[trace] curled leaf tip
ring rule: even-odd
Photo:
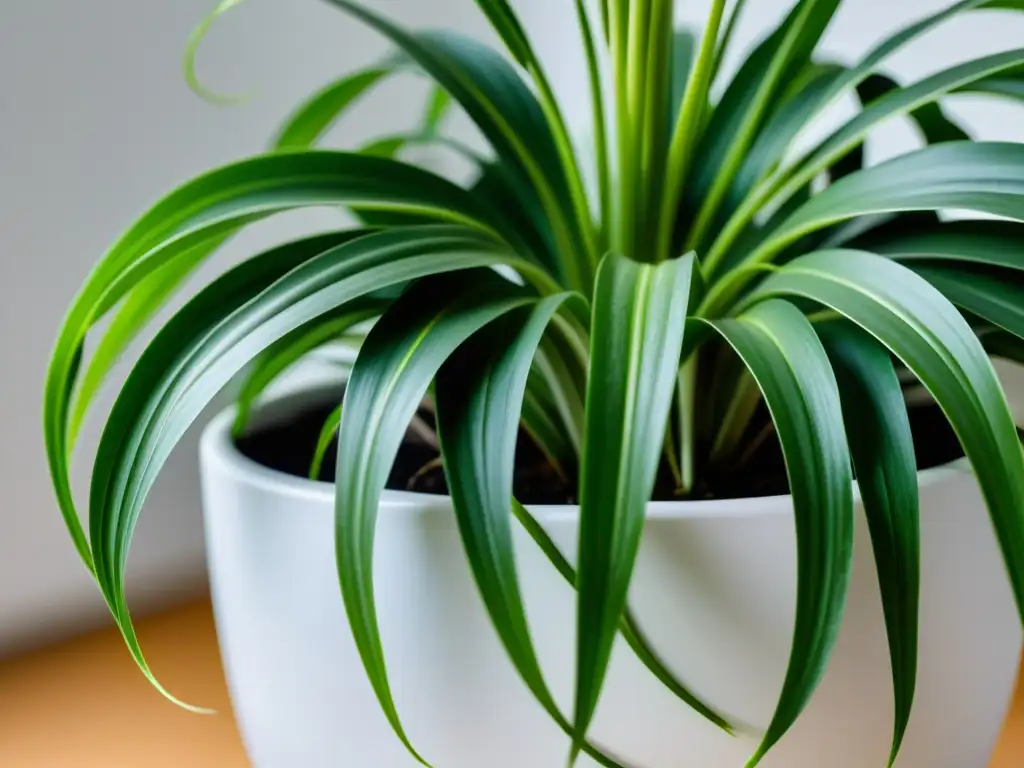
[[[246,0],[221,0],[217,5],[193,30],[189,36],[183,61],[184,77],[190,89],[201,98],[209,103],[221,106],[229,106],[236,105],[249,101],[254,95],[253,91],[242,94],[223,94],[208,88],[201,82],[196,69],[196,60],[199,47],[217,19],[226,12],[239,5]]]

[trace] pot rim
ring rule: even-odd
[[[243,454],[237,447],[231,433],[237,407],[233,403],[213,418],[203,430],[200,446],[201,461],[204,467],[215,468],[218,475],[227,475],[236,482],[262,492],[333,506],[334,484],[298,476],[265,466]],[[790,494],[770,496],[704,500],[652,501],[647,504],[647,519],[697,519],[713,517],[748,517],[792,512]],[[255,419],[266,421],[285,418],[300,405],[322,398],[329,392],[337,393],[337,387],[321,387],[303,388],[270,398],[255,410]],[[450,497],[437,495],[387,489],[380,502],[391,510],[426,511],[432,509],[451,510]],[[973,474],[968,459],[962,458],[950,463],[918,472],[919,489]],[[527,505],[530,510],[544,519],[573,518],[578,515],[579,505]],[[859,501],[859,490],[854,482],[854,499]]]

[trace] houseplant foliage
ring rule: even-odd
[[[972,141],[938,104],[953,93],[1024,99],[1024,48],[954,65],[915,83],[897,83],[884,74],[888,58],[961,13],[1024,11],[1024,0],[964,0],[891,34],[857,61],[839,63],[816,50],[841,0],[800,0],[728,78],[720,67],[745,1],[715,0],[700,32],[673,31],[673,0],[575,0],[591,85],[593,152],[576,146],[542,64],[508,0],[475,0],[506,48],[503,52],[450,32],[411,32],[351,0],[328,1],[392,41],[396,54],[330,85],[292,115],[271,152],[208,172],[171,193],[142,216],[101,258],[69,310],[54,349],[45,389],[44,431],[55,493],[78,552],[93,573],[137,663],[156,686],[134,632],[124,594],[125,562],[143,501],[174,445],[219,389],[255,360],[242,391],[242,414],[275,376],[302,355],[372,319],[341,405],[324,426],[325,444],[338,433],[336,539],[340,585],[352,632],[379,701],[397,735],[417,758],[390,692],[371,580],[375,515],[403,434],[429,395],[446,479],[471,569],[500,640],[528,688],[566,733],[572,759],[585,750],[605,766],[626,765],[587,740],[617,632],[664,684],[720,727],[730,724],[667,671],[627,610],[627,593],[648,502],[655,493],[699,500],[717,492],[716,480],[778,438],[792,495],[799,562],[794,646],[777,709],[750,764],[755,766],[795,721],[821,678],[840,624],[851,565],[855,473],[869,522],[889,638],[896,711],[892,755],[895,760],[910,715],[915,688],[919,553],[917,465],[904,393],[911,379],[929,390],[962,443],[988,505],[1018,605],[1024,605],[1024,453],[989,355],[1024,359],[1024,145]],[[68,478],[78,427],[115,360],[183,281],[233,233],[270,215],[310,206],[348,206],[359,225],[289,242],[243,262],[209,283],[161,328],[127,379],[109,415],[96,453],[84,527]],[[579,592],[576,691],[573,711],[560,711],[537,663],[518,585],[511,534],[520,523]],[[323,133],[367,92],[400,71],[432,80],[436,89],[421,127],[349,152],[313,148]],[[574,570],[512,493],[520,427],[580,504],[579,557]],[[863,144],[874,128],[895,117],[913,120],[923,146],[882,164],[865,167]],[[435,144],[468,156],[477,170],[472,181],[460,185],[399,158],[409,144]],[[439,121],[450,102],[468,114],[491,149],[479,155],[443,135]],[[850,93],[861,99],[859,110],[818,143],[804,141],[808,126]],[[89,355],[82,352],[92,327],[112,316]],[[936,211],[968,210],[987,218],[946,221]]]

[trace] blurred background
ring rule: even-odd
[[[106,610],[66,536],[50,490],[41,437],[41,392],[49,348],[67,304],[99,255],[131,220],[172,186],[207,168],[263,149],[279,123],[303,97],[345,71],[385,53],[384,43],[320,0],[248,0],[216,25],[199,54],[199,73],[209,88],[228,93],[252,93],[240,106],[216,107],[199,99],[186,86],[180,63],[190,30],[211,9],[211,0],[40,0],[28,2],[0,2],[0,436],[0,657],[105,623]],[[153,492],[135,541],[128,578],[132,603],[141,614],[184,601],[205,589],[195,430],[177,451]],[[906,82],[959,60],[1021,44],[1024,18],[978,13],[941,28],[895,58],[890,72]],[[517,0],[571,114],[586,120],[586,95],[569,0]],[[887,32],[916,17],[948,5],[949,0],[847,0],[826,38],[825,50],[843,61],[856,57]],[[412,124],[422,107],[422,85],[399,80],[375,93],[331,136],[339,146]],[[369,0],[370,4],[413,26],[446,26],[489,36],[472,0]],[[949,111],[979,137],[1024,141],[1024,121],[1013,107],[982,105],[965,96],[949,101]],[[317,224],[317,215],[276,220],[235,239],[203,274],[212,272],[292,232]],[[755,41],[791,4],[786,0],[752,0],[738,34],[742,41]],[[915,142],[911,128],[897,121],[878,133],[869,149],[872,160],[892,155]],[[96,418],[82,437],[76,480],[82,489],[98,428]],[[680,1],[681,19],[699,21],[707,6],[704,0]],[[450,130],[470,139],[468,126],[454,118]],[[98,409],[110,406],[118,376]],[[1024,386],[1011,381],[1012,392],[1024,395]]]

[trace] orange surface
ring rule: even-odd
[[[138,672],[115,632],[108,630],[0,664],[0,765],[4,768],[246,768],[247,764],[233,721],[217,653],[213,623],[209,603],[199,603],[140,622],[139,633],[155,673],[186,701],[217,709],[221,714],[204,717],[176,709],[155,692]],[[1021,768],[1024,764],[1024,690],[1022,686],[991,768]]]

